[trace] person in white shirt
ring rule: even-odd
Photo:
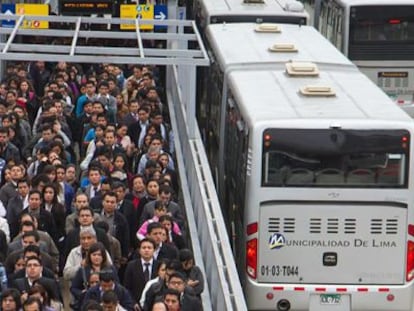
[[[144,308],[145,301],[147,292],[152,285],[165,279],[167,263],[167,259],[161,259],[158,263],[156,268],[156,272],[157,276],[153,279],[150,280],[146,283],[140,298],[139,303],[142,309],[143,308]]]
[[[9,225],[6,219],[2,217],[0,217],[0,230],[3,231],[6,237],[7,244],[8,243],[10,242],[10,232]]]
[[[77,271],[81,266],[85,264],[86,253],[91,245],[97,242],[96,231],[91,227],[82,227],[79,234],[80,238],[80,245],[72,249],[67,258],[63,272],[63,275],[66,280],[71,280],[75,275]],[[112,264],[112,260],[109,253],[106,251],[109,264]]]

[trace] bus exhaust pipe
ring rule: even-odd
[[[291,306],[289,301],[286,299],[282,299],[277,302],[277,310],[280,311],[286,311],[290,310]]]

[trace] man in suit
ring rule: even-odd
[[[147,106],[143,106],[138,109],[138,117],[139,121],[131,124],[128,128],[128,136],[130,136],[132,143],[133,143],[139,148],[141,148],[146,134],[146,130],[149,124],[150,110],[151,109]]]
[[[18,147],[12,143],[9,139],[8,129],[4,127],[0,128],[0,157],[6,161],[8,161],[12,160],[17,162],[21,161],[21,156]]]
[[[71,213],[72,209],[72,203],[74,196],[74,190],[72,186],[65,181],[66,169],[65,165],[56,165],[56,180],[58,183],[60,188],[59,191],[58,198],[60,203],[65,205],[66,213],[68,215]]]
[[[174,245],[162,242],[163,234],[165,234],[165,230],[161,223],[157,222],[153,222],[148,225],[147,230],[147,237],[155,241],[156,247],[154,254],[154,258],[158,260],[165,258],[172,260],[174,259],[178,259],[178,249]]]
[[[156,109],[152,111],[151,116],[151,124],[154,124],[159,126],[160,127],[161,135],[165,143],[164,144],[163,149],[167,149],[165,150],[170,154],[174,154],[175,150],[174,149],[174,138],[173,133],[169,124],[165,123],[164,120],[161,110],[157,109]]]
[[[122,119],[122,123],[126,124],[127,126],[128,127],[133,124],[138,122],[139,121],[138,114],[138,110],[140,106],[138,100],[136,99],[131,99],[129,103],[129,113]]]
[[[99,193],[101,186],[101,178],[102,180],[101,169],[97,166],[91,166],[88,170],[88,179],[90,183],[85,189],[84,192],[87,195],[89,199],[90,200]]]
[[[11,168],[10,173],[10,181],[8,182],[0,188],[0,199],[3,204],[4,208],[8,206],[8,201],[18,195],[17,188],[17,181],[23,178],[23,173],[22,169],[18,164],[14,164]]]
[[[49,232],[52,238],[56,238],[56,232],[57,232],[55,224],[54,219],[51,213],[41,208],[42,196],[40,190],[30,190],[28,198],[28,204],[27,213],[36,218],[38,222],[38,229],[44,231]]]
[[[137,241],[136,239],[137,223],[137,217],[135,209],[132,201],[125,199],[127,187],[123,182],[113,182],[112,188],[116,195],[117,200],[117,204],[116,209],[122,213],[128,221],[130,241],[130,248],[135,249]]]
[[[93,209],[94,213],[99,217],[98,221],[102,220],[101,214],[103,207],[102,205],[103,199],[104,194],[112,190],[112,182],[108,177],[101,182],[101,186],[100,190],[96,196],[92,198],[89,202],[89,206]],[[95,219],[95,223],[97,222]]]
[[[111,123],[115,123],[117,122],[116,118],[117,110],[117,102],[115,97],[109,94],[109,86],[107,81],[102,81],[98,86],[98,92],[97,101],[101,102],[104,106],[106,111],[107,111],[108,118]]]
[[[121,145],[117,143],[117,137],[115,131],[109,128],[105,130],[104,137],[105,149],[104,149],[107,156],[111,158],[112,161],[113,156],[114,156],[119,153],[125,153],[126,151]],[[98,153],[97,158],[99,155]],[[99,157],[98,160],[99,162]]]
[[[7,207],[7,220],[9,224],[10,230],[10,238],[12,239],[18,234],[19,222],[19,216],[23,210],[23,209],[27,208],[28,204],[28,196],[30,188],[29,183],[27,179],[24,178],[17,181],[17,196],[13,197],[14,198],[9,199]]]
[[[26,259],[26,276],[22,278],[19,278],[13,281],[12,286],[13,287],[19,290],[21,294],[27,293],[30,289],[33,286],[34,282],[38,282],[44,286],[45,288],[53,293],[53,297],[61,297],[58,283],[54,279],[46,278],[42,276],[43,267],[42,262],[39,257],[32,256]]]
[[[156,267],[157,263],[154,258],[154,254],[156,246],[155,242],[152,239],[144,238],[140,243],[138,250],[139,258],[129,262],[126,268],[123,283],[130,293],[136,303],[138,303],[146,283],[151,279],[155,277],[156,271]]]
[[[128,257],[129,249],[129,232],[128,223],[125,217],[121,212],[116,209],[117,198],[115,192],[108,192],[104,194],[102,203],[103,207],[101,215],[102,220],[108,223],[109,227],[109,232],[116,238],[120,241],[121,245],[121,252],[123,257],[126,258]]]

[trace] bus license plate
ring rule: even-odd
[[[341,295],[337,294],[321,294],[320,297],[320,303],[323,305],[331,305],[340,304],[341,302]]]

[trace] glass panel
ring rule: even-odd
[[[262,186],[289,187],[305,186],[322,187],[360,187],[383,188],[402,188],[408,186],[409,132],[402,130],[368,130],[364,131],[348,130],[329,130],[269,129],[264,132],[263,153],[263,167]]]

